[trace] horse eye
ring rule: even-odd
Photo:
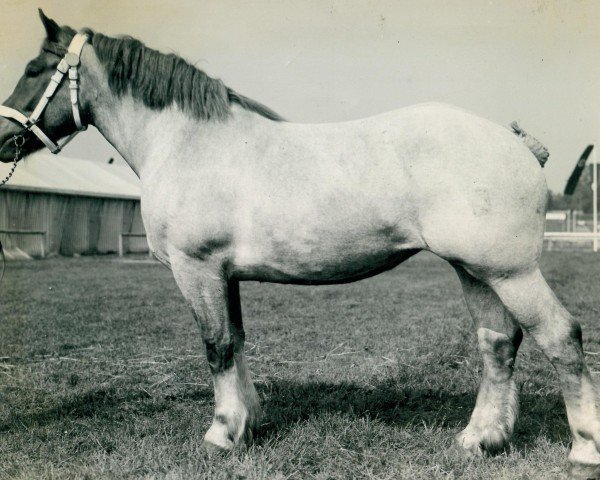
[[[29,77],[35,77],[39,75],[42,71],[43,70],[36,65],[28,65],[25,71],[25,75]]]

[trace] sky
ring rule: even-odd
[[[0,0],[0,98],[8,98],[27,62],[37,54],[44,32],[36,11],[39,6],[56,22],[78,28],[88,27],[108,35],[132,35],[158,50],[179,54],[213,77],[221,78],[228,86],[271,107],[290,121],[322,123],[355,119],[422,102],[439,101],[459,106],[505,126],[515,119],[550,149],[550,158],[545,171],[550,189],[560,192],[585,145],[600,141],[600,0],[423,0],[419,1],[331,0],[102,0]],[[118,153],[93,129],[80,135],[61,155],[104,161]]]

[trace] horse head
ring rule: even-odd
[[[19,143],[23,142],[19,149],[23,157],[45,147],[37,132],[40,131],[54,142],[72,134],[78,130],[71,111],[71,99],[68,81],[61,81],[32,128],[26,128],[24,120],[12,118],[4,112],[0,111],[0,161],[5,163],[13,161],[17,148],[15,138],[20,135]],[[30,119],[40,101],[48,91],[48,87],[60,64],[63,60],[76,33],[71,27],[61,27],[39,10],[40,17],[46,32],[46,37],[43,42],[38,55],[28,63],[23,74],[13,92],[2,105],[12,110],[12,115],[21,118],[18,114],[23,114],[23,119]]]

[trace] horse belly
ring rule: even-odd
[[[335,237],[313,242],[296,239],[288,241],[270,241],[264,249],[257,249],[256,245],[247,248],[241,247],[236,256],[234,274],[238,279],[282,283],[310,284],[345,283],[369,277],[392,268],[421,250],[419,246],[406,238],[390,240],[390,232],[378,232],[370,235]]]

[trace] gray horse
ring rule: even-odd
[[[115,39],[87,30],[80,34],[68,27],[61,27],[41,14],[47,35],[39,55],[30,62],[16,88],[0,112],[0,161],[12,162],[19,147],[25,155],[47,145],[55,151],[61,146],[52,142],[93,124],[126,160],[142,181],[142,212],[150,247],[158,259],[170,267],[201,328],[214,383],[216,413],[204,439],[208,447],[228,450],[249,439],[260,415],[259,401],[244,359],[244,339],[238,282],[246,280],[301,284],[349,283],[390,269],[423,249],[444,258],[456,269],[475,325],[484,362],[483,380],[469,424],[457,437],[459,445],[475,454],[500,449],[509,441],[518,411],[517,389],[513,377],[514,361],[524,330],[530,333],[554,366],[561,382],[573,442],[569,457],[573,477],[598,478],[600,434],[593,384],[584,360],[580,326],[561,305],[542,277],[538,263],[541,254],[547,189],[540,164],[547,158],[542,147],[521,131],[511,131],[457,108],[436,104],[417,105],[357,121],[317,125],[286,122],[269,109],[233,91],[176,56],[161,54],[130,38]],[[69,73],[69,86],[55,72]]]

